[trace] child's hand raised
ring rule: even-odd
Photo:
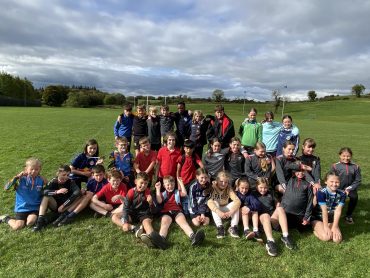
[[[160,191],[161,187],[161,182],[158,181],[155,185],[156,190],[159,191]]]
[[[146,199],[150,206],[153,204],[153,199],[151,195],[148,195],[147,198],[148,199]]]

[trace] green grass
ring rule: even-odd
[[[191,248],[189,241],[177,227],[171,228],[169,239],[171,246],[167,251],[148,249],[136,241],[132,235],[124,234],[107,219],[94,219],[87,210],[72,225],[59,228],[48,228],[44,231],[36,234],[28,229],[13,233],[7,225],[0,225],[0,277],[47,277],[51,276],[72,277],[212,277],[315,277],[323,276],[360,277],[369,277],[369,210],[370,196],[367,152],[370,148],[370,132],[368,128],[370,102],[366,99],[355,100],[308,103],[287,103],[285,112],[292,115],[295,123],[300,128],[301,138],[314,137],[318,144],[316,152],[321,158],[323,173],[338,159],[337,153],[340,147],[349,146],[353,149],[355,162],[362,167],[363,182],[359,194],[359,203],[354,216],[356,224],[351,226],[341,225],[344,241],[341,245],[319,242],[311,233],[301,234],[292,230],[293,237],[300,248],[294,252],[287,250],[278,240],[279,256],[275,258],[268,257],[263,246],[253,242],[228,238],[217,240],[214,225],[205,229],[207,238],[203,247]],[[116,109],[29,108],[8,108],[0,107],[1,142],[0,165],[0,184],[4,184],[11,177],[21,170],[26,159],[31,156],[35,156],[44,161],[42,175],[52,178],[59,164],[69,163],[73,156],[82,151],[85,141],[90,138],[96,138],[100,145],[101,153],[106,155],[113,149],[113,124],[120,110]],[[0,213],[12,214],[14,199],[14,192],[0,191]],[[226,113],[233,118],[237,129],[243,120],[242,105],[226,105]],[[201,109],[206,113],[212,113],[214,104],[189,105],[189,109]],[[256,104],[261,119],[263,112],[273,109],[266,104]],[[275,233],[275,238],[279,239],[279,234]],[[155,222],[157,229],[159,223]]]

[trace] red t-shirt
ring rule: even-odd
[[[185,159],[180,171],[180,177],[181,177],[184,184],[184,185],[188,185],[191,181],[195,179],[196,177],[195,170],[196,172],[196,167],[194,164],[194,162],[191,156],[185,156]],[[198,163],[202,162],[201,161],[198,155],[195,155],[195,161]],[[182,161],[182,156],[180,156],[177,161],[177,163],[181,165]]]
[[[112,202],[112,197],[116,195],[120,195],[124,197],[125,197],[127,193],[127,187],[124,183],[120,183],[120,184],[116,190],[113,189],[111,184],[109,183],[107,183],[97,194],[96,192],[96,196],[100,199],[103,197],[105,198],[105,202],[108,204],[115,205],[119,205],[123,202],[119,199],[115,201],[117,202]]]
[[[181,205],[176,203],[174,191],[172,192],[168,192],[167,190],[167,200],[165,203],[161,212],[176,211],[181,211],[182,209]],[[164,202],[164,200],[163,193],[162,194],[162,198]]]
[[[173,151],[169,151],[167,147],[162,147],[158,152],[157,159],[160,164],[159,173],[158,171],[158,176],[163,178],[165,176],[169,175],[176,178],[177,162],[178,157],[181,157],[181,153],[179,149],[175,148]]]
[[[151,163],[156,161],[157,155],[156,151],[150,150],[149,154],[147,155],[143,152],[139,152],[137,156],[136,155],[135,164],[136,162],[139,166],[139,170],[143,172],[148,168]],[[154,173],[154,168],[155,170],[154,166],[153,168],[148,174],[150,180],[151,180]]]

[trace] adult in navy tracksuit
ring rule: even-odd
[[[309,182],[305,180],[305,174],[303,170],[294,171],[294,176],[289,180],[284,193],[281,204],[285,211],[287,216],[288,224],[289,228],[296,228],[300,231],[304,231],[311,226],[309,225],[313,207],[313,193],[312,186]]]
[[[176,145],[179,147],[183,146],[185,139],[189,139],[191,132],[191,127],[192,117],[189,113],[189,111],[185,109],[185,103],[180,101],[177,105],[178,112],[174,113],[174,117],[176,126],[176,137],[177,135]]]
[[[357,191],[361,183],[361,171],[359,166],[351,161],[352,155],[352,151],[349,147],[345,147],[339,150],[340,161],[332,165],[332,169],[340,178],[340,189],[345,191],[349,198],[349,202],[347,211],[345,219],[347,223],[352,224],[354,223],[352,216],[353,213],[357,204],[358,199],[358,195]]]

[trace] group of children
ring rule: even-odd
[[[244,238],[263,242],[262,230],[266,237],[265,247],[269,255],[276,256],[278,252],[272,230],[282,231],[281,240],[287,248],[294,250],[295,246],[288,229],[295,228],[302,232],[312,226],[315,236],[324,241],[332,240],[338,243],[343,239],[338,225],[347,195],[350,200],[345,219],[347,223],[353,223],[352,215],[357,203],[357,190],[361,180],[360,168],[351,161],[352,153],[351,148],[342,148],[339,153],[340,159],[324,177],[325,187],[321,187],[321,172],[320,159],[313,154],[316,144],[312,138],[305,139],[302,145],[302,156],[296,157],[297,143],[286,139],[282,146],[281,155],[268,152],[260,134],[264,134],[255,120],[256,110],[250,110],[249,118],[242,124],[241,133],[246,128],[257,133],[253,138],[243,136],[241,141],[237,136],[231,139],[227,148],[220,149],[223,143],[215,137],[209,142],[209,150],[203,155],[203,147],[207,141],[204,137],[203,113],[194,110],[188,138],[184,138],[180,149],[177,143],[178,133],[173,132],[173,122],[182,120],[183,136],[189,112],[182,111],[177,117],[170,114],[167,106],[162,106],[162,115],[157,120],[156,109],[150,108],[149,118],[141,105],[136,116],[132,115],[130,106],[126,106],[115,125],[115,137],[116,150],[110,154],[107,174],[97,141],[93,139],[87,142],[83,152],[73,159],[70,165],[61,165],[50,182],[40,175],[41,161],[35,158],[28,159],[24,169],[6,184],[5,189],[9,189],[13,186],[16,192],[15,209],[15,218],[6,215],[0,216],[0,222],[7,223],[14,231],[30,225],[34,231],[40,231],[48,224],[58,227],[71,223],[80,212],[87,207],[95,212],[94,217],[108,217],[125,232],[132,232],[148,246],[163,249],[168,248],[167,235],[173,221],[183,230],[192,245],[200,245],[205,237],[204,230],[199,227],[208,225],[213,221],[217,229],[217,238],[226,237],[224,221],[231,222],[227,232],[234,238],[240,238],[239,223],[241,218]],[[158,232],[153,229],[152,222],[154,218],[160,218],[160,227]],[[132,131],[136,157],[129,153]],[[82,182],[86,182],[86,188],[81,187]],[[194,229],[189,224],[190,220]]]

